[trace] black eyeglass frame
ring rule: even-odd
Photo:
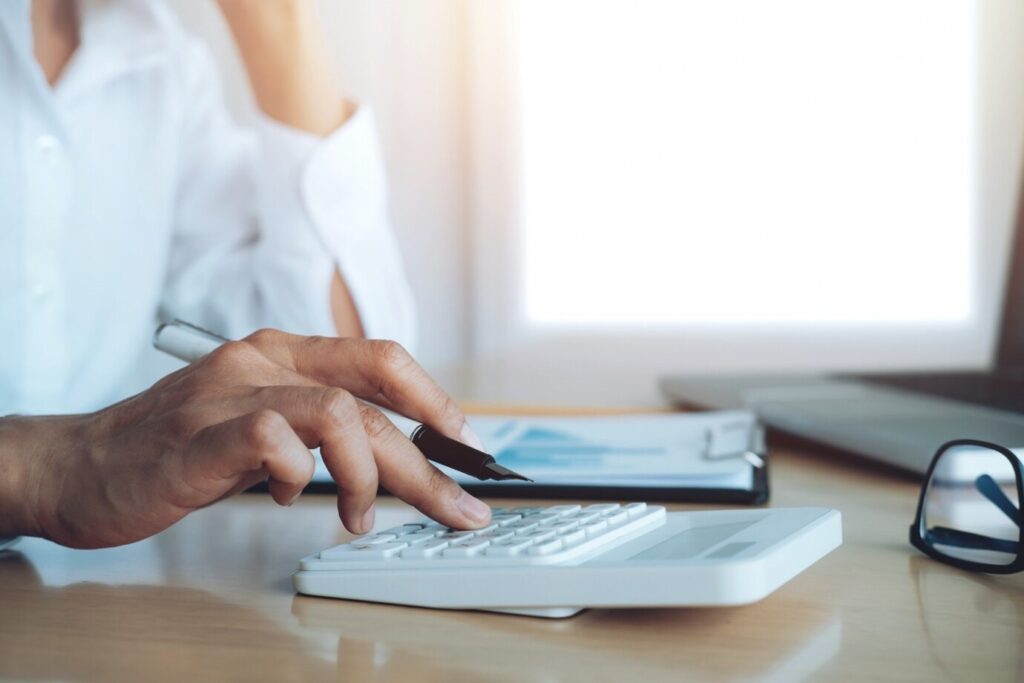
[[[939,447],[929,466],[918,503],[915,518],[910,530],[910,543],[916,548],[932,558],[961,569],[994,574],[1009,574],[1024,571],[1024,503],[1024,463],[1007,448],[990,442],[970,439],[962,439],[948,442]],[[938,550],[924,540],[921,533],[925,500],[928,494],[934,470],[942,456],[950,449],[958,446],[970,446],[990,449],[1003,455],[1010,463],[1015,473],[1018,505],[1016,522],[1018,527],[1017,554],[1014,560],[1008,564],[994,564],[970,561],[950,556]]]

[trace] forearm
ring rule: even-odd
[[[32,536],[46,536],[47,518],[44,484],[46,472],[52,472],[56,454],[71,443],[72,419],[65,417],[26,417],[13,416],[0,418],[0,537],[25,535]]]
[[[309,0],[262,0],[255,2],[244,0],[217,0],[241,54],[257,102],[264,113],[282,123],[321,136],[328,135],[346,121],[355,109],[343,96],[332,69],[321,32],[315,21],[315,10]]]
[[[338,336],[343,337],[364,337],[365,333],[351,293],[340,273],[336,270],[332,279],[330,300],[333,317]]]
[[[257,103],[266,115],[286,125],[320,136],[330,135],[354,113],[354,105],[345,98],[337,82],[326,51],[322,34],[315,22],[315,11],[309,0],[217,0],[241,54]],[[350,292],[341,273],[336,272],[330,284],[331,307],[337,334],[344,337],[363,337],[363,329]]]

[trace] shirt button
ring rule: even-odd
[[[36,146],[39,151],[45,155],[51,155],[61,150],[62,145],[58,138],[50,134],[41,134],[36,139]]]

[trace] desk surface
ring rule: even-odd
[[[0,562],[0,678],[22,680],[307,680],[388,681],[739,680],[752,681],[848,680],[1014,681],[1024,677],[1024,584],[1020,578],[972,576],[922,558],[906,542],[919,484],[911,479],[798,447],[772,449],[772,506],[830,505],[842,510],[845,545],[758,605],[727,609],[593,610],[563,621],[356,603],[294,595],[289,578],[300,557],[346,539],[330,497],[307,496],[284,510],[262,495],[246,495],[196,513],[161,535],[130,546],[100,551],[75,551],[30,538]],[[382,503],[377,524],[383,528],[418,516],[414,511],[391,500]]]

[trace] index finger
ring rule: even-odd
[[[455,402],[400,344],[394,341],[347,338],[305,337],[272,330],[262,330],[245,339],[274,361],[322,384],[343,388],[361,398],[427,424],[449,437],[458,439],[475,448],[482,449],[483,445],[470,427],[463,412]]]
[[[430,463],[423,455],[393,424],[381,411],[374,407],[364,404],[360,406],[363,425],[372,445],[380,482],[390,493],[411,504],[426,515],[453,528],[475,529],[490,523],[491,510],[487,505],[464,490],[453,480]]]

